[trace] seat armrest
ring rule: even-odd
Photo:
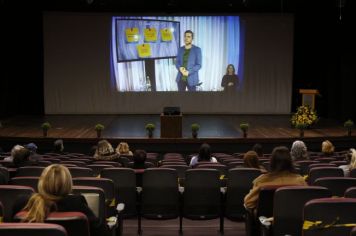
[[[260,216],[259,218],[259,222],[261,231],[261,236],[268,236],[272,235],[272,229],[273,221],[273,217],[268,218],[264,216]]]

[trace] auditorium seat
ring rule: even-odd
[[[324,177],[344,177],[344,174],[342,169],[337,167],[317,167],[310,169],[308,177],[308,183],[309,185],[313,185],[316,179]]]
[[[356,187],[352,187],[348,188],[345,192],[345,197],[348,198],[356,198]]]
[[[355,168],[351,170],[350,173],[350,177],[355,178],[356,178],[356,168]]]
[[[94,177],[94,173],[92,169],[85,167],[68,167],[69,172],[70,171],[72,178],[83,177]]]
[[[228,171],[227,179],[226,203],[225,216],[230,219],[242,219],[245,215],[246,211],[244,205],[244,197],[250,190],[253,186],[253,180],[258,177],[261,173],[260,169],[249,168],[233,168]]]
[[[220,190],[220,174],[218,170],[212,169],[192,169],[186,171],[185,185],[184,189],[183,198],[183,217],[193,220],[206,220],[220,218],[220,233],[224,233],[224,221],[223,208],[222,204],[223,196]],[[183,222],[181,217],[180,231],[182,232]]]
[[[63,226],[57,224],[41,223],[3,223],[1,224],[0,225],[0,235],[13,236],[68,236],[67,232]]]
[[[40,177],[28,177],[24,176],[26,177],[17,177],[11,178],[10,183],[11,185],[15,185],[26,186],[30,187],[35,191],[37,192],[38,191],[37,189],[39,178]]]
[[[136,175],[133,169],[127,168],[107,168],[102,170],[101,175],[102,178],[110,179],[114,182],[115,188],[116,201],[125,203],[125,208],[122,213],[124,218],[132,217],[137,215],[137,202],[136,179]]]
[[[175,169],[177,171],[178,177],[178,181],[180,186],[184,188],[185,176],[186,171],[190,169],[190,167],[186,165],[174,165],[170,164],[168,165],[165,164],[160,167],[162,168],[168,168]]]
[[[143,176],[141,199],[138,218],[138,233],[141,234],[142,232],[141,221],[141,217],[149,219],[161,220],[170,219],[174,219],[179,217],[179,201],[178,180],[178,175],[176,170],[167,168],[151,168],[144,171]]]
[[[4,215],[4,207],[1,201],[0,202],[0,224],[3,223]]]
[[[310,201],[305,204],[303,218],[304,222],[303,229],[303,236],[349,236],[351,232],[353,225],[355,225],[356,213],[356,199],[346,198],[325,198],[323,199],[315,199]]]
[[[274,195],[273,210],[273,222],[270,226],[268,222],[264,224],[264,230],[262,235],[273,235],[277,236],[284,235],[302,235],[303,217],[303,208],[306,202],[313,199],[324,198],[331,197],[331,193],[328,189],[323,187],[309,186],[290,186],[286,187],[282,187],[277,189]]]
[[[304,160],[302,161],[296,161],[295,163],[298,167],[299,165],[301,175],[308,175],[309,170],[309,166],[312,164],[316,164],[321,162],[308,160]]]
[[[92,165],[112,165],[114,167],[119,167],[123,166],[118,162],[114,161],[105,161],[100,160],[92,162],[91,166]]]
[[[17,168],[16,173],[16,177],[23,177],[28,176],[28,177],[32,176],[33,177],[37,177],[41,176],[42,173],[45,168],[46,167],[38,166],[27,166],[23,167]]]
[[[333,196],[342,197],[344,196],[346,190],[351,187],[356,187],[356,178],[340,177],[325,177],[323,178],[319,178],[315,180],[314,185],[316,186],[320,186],[328,188],[332,193]]]
[[[3,207],[4,219],[3,217],[4,222],[10,222],[12,221],[13,213],[13,207],[17,200],[18,196],[23,195],[31,196],[34,192],[35,192],[33,188],[26,186],[6,185],[0,185],[0,202],[2,202],[4,209]]]
[[[87,217],[83,213],[79,212],[51,212],[45,220],[45,223],[57,224],[63,226],[67,232],[67,236],[90,236],[89,225],[89,223]],[[22,212],[17,213],[14,219],[19,221],[22,220],[27,213],[24,211],[20,211]]]
[[[8,183],[10,179],[10,175],[8,169],[8,168],[0,166],[0,172],[4,177],[5,184],[6,184]]]
[[[58,164],[64,164],[62,165],[67,164],[73,164],[79,167],[85,167],[87,166],[86,162],[80,161],[66,160],[67,161],[62,161]]]
[[[115,167],[113,165],[103,164],[91,164],[86,166],[87,168],[91,168],[93,170],[94,176],[99,176],[102,170],[106,168],[111,168]]]

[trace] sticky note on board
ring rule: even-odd
[[[150,44],[140,44],[136,46],[137,48],[138,54],[140,58],[144,58],[152,56],[151,55],[151,49]]]
[[[134,42],[138,42],[139,40],[139,29],[137,28],[127,28],[126,30],[125,28],[126,40],[126,41],[130,43]]]
[[[173,37],[172,31],[168,28],[164,28],[160,30],[161,34],[161,40],[165,42],[167,42],[172,41]]]
[[[157,32],[156,28],[148,28],[144,29],[144,38],[145,42],[156,42],[157,40]]]

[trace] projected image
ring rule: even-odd
[[[238,91],[242,78],[240,67],[242,67],[240,37],[240,22],[238,16],[200,16],[168,17],[126,17],[120,16],[112,18],[112,46],[111,50],[112,70],[112,81],[117,90],[121,92],[176,91]]]

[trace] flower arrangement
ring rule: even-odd
[[[246,138],[247,136],[247,132],[249,128],[249,124],[247,123],[240,123],[240,128],[243,132],[243,137]]]
[[[46,122],[42,123],[41,127],[43,130],[47,130],[51,128],[51,124],[49,122]]]
[[[319,119],[316,112],[307,105],[305,105],[297,108],[297,112],[294,114],[293,115],[291,119],[292,126],[298,129],[304,129],[316,123],[317,123],[318,119]]]
[[[344,126],[348,131],[348,136],[351,136],[352,128],[354,127],[354,123],[353,121],[349,119],[349,121],[348,119],[345,123],[344,121]]]
[[[95,126],[95,130],[98,131],[100,131],[104,129],[106,127],[104,125],[100,124],[96,124]]]
[[[153,123],[150,123],[146,124],[145,128],[147,131],[149,139],[150,138],[154,137],[153,136],[153,132],[155,128],[155,125]]]

